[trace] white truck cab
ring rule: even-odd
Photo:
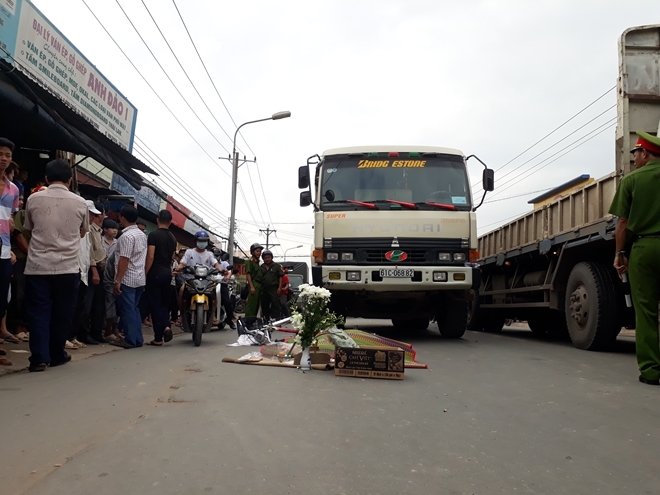
[[[431,319],[436,318],[443,336],[462,337],[466,324],[468,291],[479,286],[476,215],[466,167],[466,158],[461,151],[450,148],[422,146],[365,146],[333,149],[312,157],[299,171],[299,187],[309,189],[301,193],[300,206],[314,205],[315,231],[312,272],[313,284],[330,289],[332,309],[345,316],[392,319],[395,326],[406,328],[426,328]],[[493,171],[484,166],[484,192],[493,190]],[[312,196],[310,164],[315,164],[314,184],[316,195]]]

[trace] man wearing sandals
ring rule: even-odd
[[[71,360],[64,347],[72,325],[73,310],[77,297],[80,274],[79,260],[80,240],[89,231],[89,217],[85,200],[68,189],[72,179],[71,165],[63,160],[53,160],[46,165],[46,176],[49,186],[47,190],[31,195],[27,202],[24,228],[32,233],[25,270],[26,282],[26,311],[28,327],[30,334],[30,372],[44,371],[48,365],[53,366],[65,364]]]
[[[166,210],[160,210],[157,220],[158,229],[148,235],[147,242],[148,246],[146,262],[146,293],[151,311],[154,334],[154,338],[148,345],[161,346],[164,342],[169,342],[173,336],[169,321],[169,307],[171,298],[172,276],[172,261],[177,245],[176,239],[169,229],[172,219],[171,213]]]

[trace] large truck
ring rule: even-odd
[[[526,320],[532,331],[539,334],[562,333],[569,335],[576,348],[601,351],[611,345],[623,327],[634,328],[634,312],[625,303],[626,288],[613,269],[615,250],[614,233],[617,219],[607,213],[621,178],[635,168],[630,151],[636,141],[635,131],[658,132],[660,120],[660,25],[629,28],[619,39],[619,76],[617,84],[617,120],[615,149],[616,155],[614,172],[598,180],[588,182],[582,187],[560,194],[546,204],[478,238],[482,282],[469,313],[469,328],[497,332],[501,330],[506,319]]]
[[[466,163],[469,158],[457,149],[422,146],[365,146],[333,149],[312,157],[299,170],[299,188],[308,190],[301,192],[300,205],[314,207],[314,242],[311,271],[314,285],[330,289],[332,310],[343,316],[391,319],[395,327],[406,329],[427,328],[431,319],[435,319],[443,336],[457,338],[464,334],[467,317],[466,304],[470,290],[479,286],[479,272],[476,268],[477,238],[476,207],[471,193]],[[494,174],[477,158],[484,167],[482,178],[484,193],[493,190]]]

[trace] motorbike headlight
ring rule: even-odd
[[[204,266],[195,266],[194,271],[195,276],[198,277],[204,277],[208,276],[209,271],[208,267]]]

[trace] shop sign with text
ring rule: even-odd
[[[132,150],[137,110],[67,39],[63,34],[59,31],[27,0],[0,0],[0,46],[5,51],[0,56],[9,54],[18,69],[38,81],[83,116],[100,132],[124,149]]]

